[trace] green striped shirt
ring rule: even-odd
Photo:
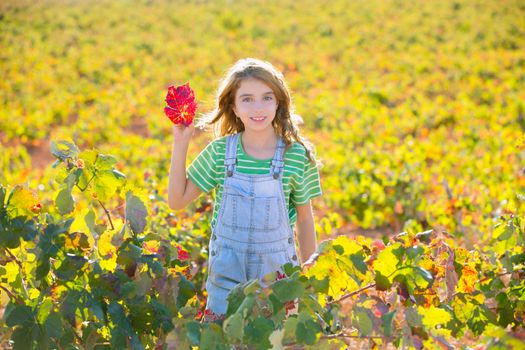
[[[312,199],[322,194],[318,167],[307,158],[305,147],[295,141],[290,148],[285,151],[284,158],[285,165],[282,179],[285,198],[289,214],[290,224],[292,229],[297,219],[296,206],[306,204]],[[216,222],[218,213],[220,209],[221,197],[224,183],[225,173],[224,161],[226,149],[226,136],[214,140],[195,158],[188,168],[187,173],[191,181],[205,193],[215,189],[215,202],[212,220],[212,227]],[[244,174],[268,174],[271,167],[271,159],[262,160],[252,157],[245,152],[240,137],[237,146],[237,154],[238,162],[235,170]]]

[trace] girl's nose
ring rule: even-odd
[[[259,102],[254,102],[253,107],[254,111],[262,111],[263,109],[263,103]]]
[[[254,104],[254,109],[258,111],[263,111],[266,107],[265,101],[256,101]]]

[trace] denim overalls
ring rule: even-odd
[[[280,136],[269,174],[242,174],[235,171],[237,145],[240,133],[227,137],[225,161],[225,179],[221,202],[216,224],[212,229],[212,234],[209,245],[209,267],[206,287],[208,294],[207,309],[217,315],[225,314],[227,309],[226,297],[231,289],[237,284],[256,278],[260,279],[270,272],[281,271],[280,266],[288,262],[297,265],[298,261],[293,232],[289,220],[282,183],[282,175],[284,168],[283,158],[285,146]]]

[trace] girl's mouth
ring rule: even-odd
[[[265,120],[267,118],[263,116],[264,117],[251,117],[250,119],[256,122],[260,122]]]

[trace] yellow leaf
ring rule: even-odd
[[[9,205],[7,206],[7,210],[11,217],[15,217],[19,215],[28,216],[33,216],[32,208],[39,202],[37,197],[33,195],[31,191],[21,186],[17,185],[13,190],[11,196],[9,200]]]
[[[145,241],[143,244],[144,252],[148,254],[157,254],[160,246],[160,242],[155,240],[151,240],[149,241]]]
[[[387,247],[379,253],[376,259],[373,263],[374,270],[380,272],[383,276],[387,277],[391,277],[392,274],[396,271],[399,260],[397,256],[393,252],[393,250],[397,249],[401,246],[400,242],[395,244]]]
[[[420,306],[418,308],[418,312],[423,318],[423,323],[427,328],[432,329],[437,325],[441,325],[445,324],[451,320],[452,316],[448,312],[443,309],[435,307],[436,306],[431,306],[427,308]]]
[[[39,289],[31,288],[28,291],[29,299],[33,300],[39,297],[40,293]]]
[[[112,245],[111,240],[112,236],[111,236],[110,232],[106,231],[99,237],[98,246],[98,250],[100,255],[104,257],[111,256],[116,256],[116,247]]]
[[[116,253],[114,256],[109,259],[101,259],[99,262],[100,267],[105,270],[112,272],[114,272],[116,268],[117,264],[117,258]]]
[[[349,239],[347,236],[343,236],[341,235],[336,238],[333,242],[333,246],[338,245],[342,246],[344,249],[344,255],[350,255],[356,253],[361,250],[362,250],[362,247],[354,240]]]
[[[476,270],[472,267],[469,265],[467,265],[463,267],[461,277],[458,283],[457,291],[459,292],[466,293],[471,293],[473,292],[475,283],[478,281],[478,274]]]
[[[19,274],[19,270],[18,265],[13,261],[9,261],[5,266],[6,274],[5,274],[7,277],[7,282],[10,283],[14,282]]]

